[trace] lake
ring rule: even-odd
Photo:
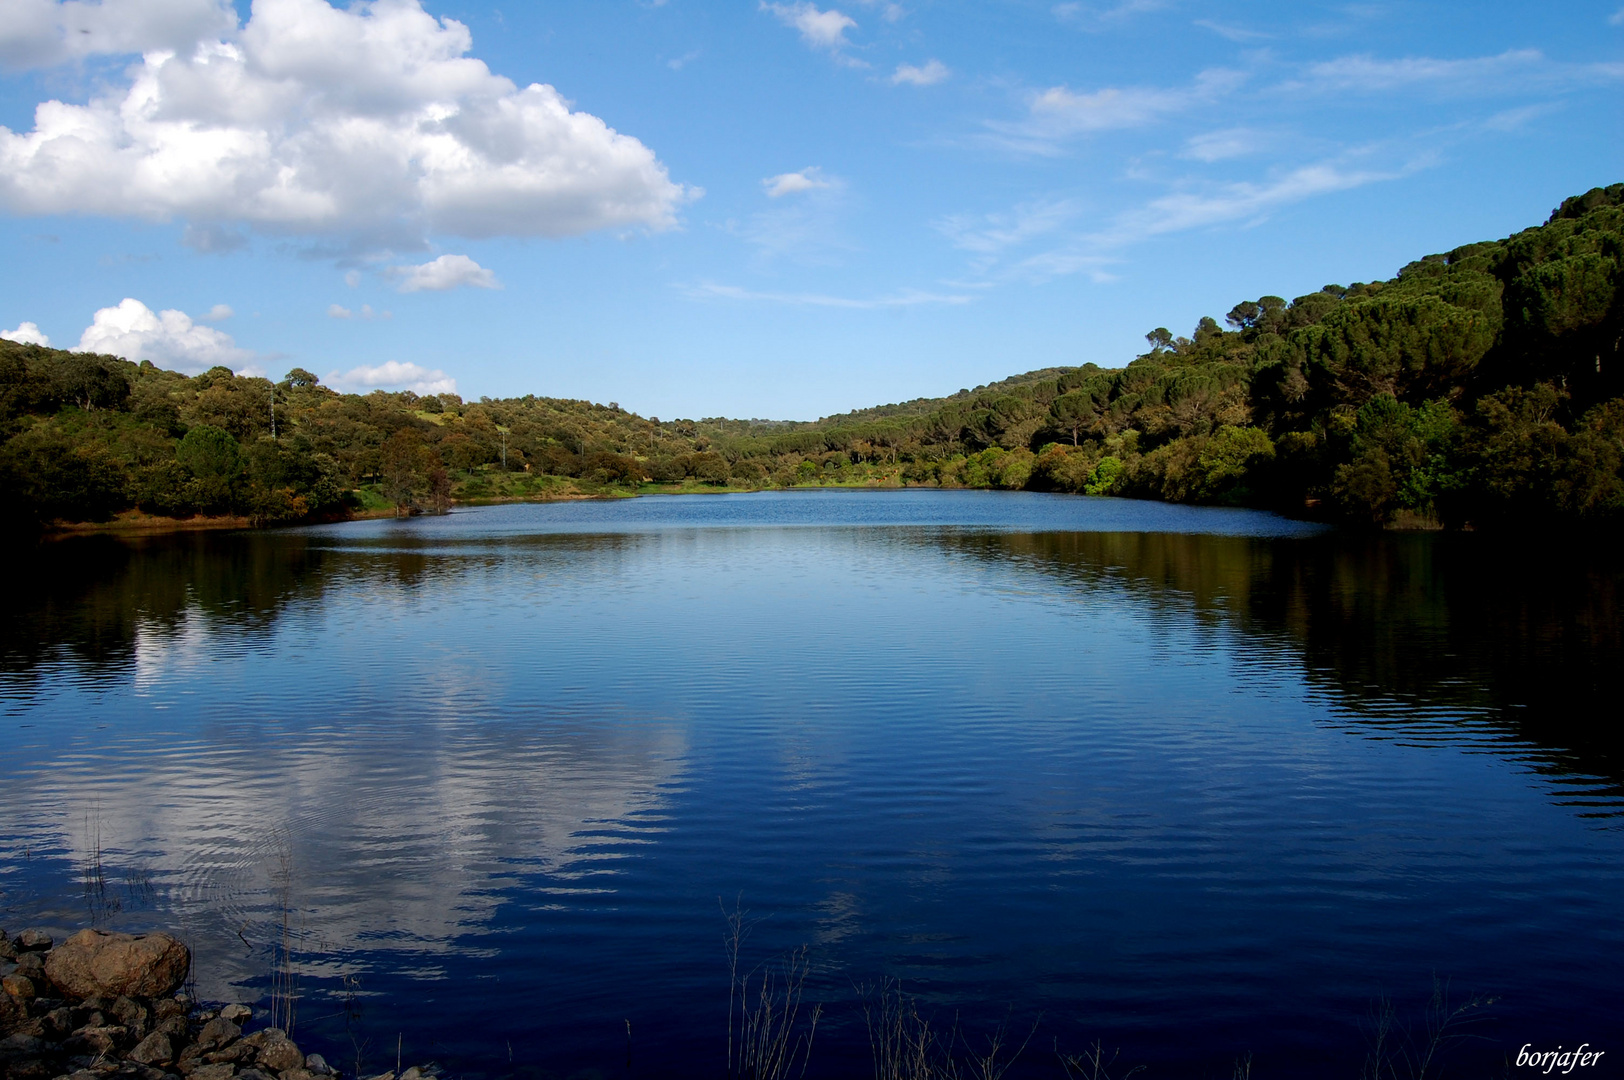
[[[47,544],[11,584],[0,651],[0,927],[173,929],[194,945],[199,995],[268,1004],[286,926],[300,1043],[365,1074],[433,1058],[459,1076],[721,1076],[730,990],[724,911],[747,911],[746,968],[807,947],[806,1005],[823,1002],[808,1076],[871,1076],[863,1003],[898,985],[934,1027],[976,1047],[1001,1024],[1028,1046],[1010,1076],[1061,1076],[1054,1049],[1076,1054],[1097,1040],[1152,1076],[1225,1077],[1249,1053],[1254,1077],[1358,1076],[1381,1002],[1419,1034],[1436,977],[1454,1005],[1493,997],[1450,1049],[1447,1075],[1489,1075],[1520,1047],[1583,1043],[1624,1061],[1624,779],[1617,705],[1624,696],[1623,556],[1607,538],[1339,534],[1264,513],[1025,493],[808,491],[474,508],[447,516],[256,533]]]

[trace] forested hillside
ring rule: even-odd
[[[0,492],[18,526],[103,519],[131,508],[155,515],[238,514],[268,524],[339,517],[363,506],[436,511],[457,500],[801,484],[913,484],[1034,489],[1260,506],[1363,525],[1602,521],[1624,518],[1624,289],[1624,183],[1566,200],[1543,226],[1414,261],[1390,281],[1334,286],[1289,301],[1272,295],[1236,304],[1224,321],[1204,317],[1188,338],[1154,329],[1148,351],[1120,369],[1048,368],[954,395],[862,410],[812,423],[640,418],[615,406],[537,397],[465,402],[453,395],[337,394],[299,368],[277,383],[218,368],[192,378],[146,364],[0,341]]]

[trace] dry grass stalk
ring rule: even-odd
[[[1425,1008],[1419,1032],[1411,1025],[1400,1024],[1393,1002],[1384,996],[1377,999],[1373,1009],[1369,1030],[1370,1049],[1360,1074],[1361,1080],[1426,1080],[1440,1076],[1442,1059],[1452,1045],[1468,1038],[1481,1038],[1467,1029],[1488,1019],[1486,1011],[1497,999],[1476,994],[1460,1005],[1451,1005],[1448,984],[1434,975],[1431,998]]]
[[[727,1075],[735,1080],[782,1080],[792,1074],[804,1077],[822,1006],[813,1005],[805,1032],[800,1031],[799,1019],[805,981],[810,969],[808,950],[803,945],[775,966],[763,965],[740,974],[740,954],[752,924],[736,903],[733,913],[726,913],[728,931],[725,940],[728,952],[730,983],[727,1049]]]
[[[1144,1070],[1145,1066],[1136,1066],[1114,1076],[1110,1070],[1115,1067],[1121,1049],[1114,1050],[1108,1059],[1104,1053],[1103,1044],[1099,1039],[1081,1055],[1063,1055],[1056,1045],[1056,1053],[1069,1080],[1123,1080]]]
[[[279,833],[275,840],[278,865],[272,876],[279,911],[276,940],[273,948],[272,987],[270,1009],[270,1026],[280,1028],[291,1035],[296,1024],[299,983],[298,971],[294,961],[294,940],[292,889],[294,873],[291,839],[284,833]]]

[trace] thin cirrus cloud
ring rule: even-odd
[[[448,291],[464,286],[485,289],[501,289],[500,285],[493,271],[483,267],[467,255],[447,254],[423,264],[393,268],[391,273],[401,278],[398,291],[404,293],[428,291]]]
[[[899,64],[889,81],[894,85],[910,85],[922,87],[934,85],[947,79],[951,73],[949,68],[939,60],[930,59],[924,65],[918,66],[905,63]]]
[[[1265,133],[1246,128],[1230,128],[1192,136],[1187,140],[1180,156],[1207,163],[1212,163],[1256,154],[1267,147],[1271,140]]]
[[[975,254],[974,269],[984,271],[1005,253],[1060,230],[1078,216],[1080,208],[1075,201],[1067,199],[1048,199],[1019,204],[1010,211],[983,215],[951,215],[934,223],[934,227],[957,248]]]
[[[1490,56],[1449,59],[1421,56],[1383,59],[1367,54],[1351,55],[1308,65],[1301,77],[1284,82],[1276,89],[1289,93],[1379,94],[1397,91],[1429,90],[1440,95],[1495,95],[1533,91],[1560,91],[1588,85],[1603,85],[1624,80],[1624,63],[1610,62],[1576,64],[1553,61],[1537,49],[1517,49]]]
[[[1150,201],[1144,206],[1119,216],[1110,227],[1090,238],[1101,247],[1114,247],[1160,235],[1241,220],[1257,219],[1278,207],[1313,197],[1400,178],[1417,168],[1416,164],[1397,169],[1348,169],[1332,161],[1298,167],[1264,183],[1244,182],[1217,185],[1202,192],[1175,192]]]
[[[1062,85],[1035,92],[1027,96],[1027,116],[1015,122],[989,122],[992,140],[1011,149],[1038,154],[1055,153],[1063,142],[1076,137],[1106,131],[1145,127],[1173,116],[1217,101],[1239,88],[1249,77],[1243,72],[1227,69],[1210,69],[1200,72],[1192,83],[1183,87],[1108,87],[1082,93]]]
[[[521,88],[470,56],[472,37],[461,23],[428,15],[417,0],[368,0],[340,10],[321,0],[257,0],[248,23],[222,37],[213,36],[224,20],[185,19],[163,32],[183,36],[208,29],[184,49],[150,47],[128,71],[128,80],[80,105],[48,100],[36,107],[33,131],[0,130],[0,209],[22,215],[79,214],[188,222],[201,251],[241,246],[226,226],[243,225],[271,234],[346,240],[353,246],[421,246],[427,235],[561,237],[605,229],[672,228],[679,208],[699,192],[673,182],[651,149],[592,115],[572,110],[555,88],[537,83]],[[161,7],[150,0],[111,0],[99,5],[23,0],[28,12],[48,12],[60,26],[99,26],[82,38],[114,53],[163,40],[158,30],[112,32],[122,13]],[[7,43],[49,35],[42,25],[13,30],[8,19]]]
[[[798,171],[780,174],[761,180],[764,191],[770,198],[777,199],[786,196],[821,189],[828,189],[834,186],[833,180],[823,176],[820,167],[808,167]]]
[[[1104,227],[1082,234],[1066,229],[1082,212],[1072,199],[1041,200],[1020,205],[1007,212],[979,216],[961,215],[939,220],[934,226],[958,248],[970,253],[970,270],[985,282],[1017,280],[1035,283],[1082,272],[1099,282],[1116,280],[1105,268],[1122,260],[1122,249],[1160,236],[1235,223],[1256,224],[1282,206],[1375,183],[1395,180],[1426,166],[1428,159],[1419,159],[1390,169],[1351,168],[1341,161],[1324,161],[1281,172],[1266,181],[1213,184],[1168,193],[1115,215]]]
[[[364,392],[374,390],[408,390],[420,394],[456,393],[456,380],[439,369],[430,369],[412,362],[388,361],[380,365],[355,367],[346,371],[329,373],[322,381],[327,385],[342,392]]]
[[[721,299],[777,303],[785,305],[860,310],[898,309],[928,305],[958,305],[971,302],[974,298],[966,295],[934,293],[909,289],[885,297],[863,298],[844,297],[810,292],[794,293],[759,291],[709,282],[684,289],[689,296],[696,299]]]
[[[155,312],[136,298],[125,298],[118,305],[97,310],[93,315],[92,324],[84,330],[75,351],[117,355],[136,362],[145,360],[190,374],[196,374],[216,366],[246,370],[255,353],[237,346],[231,336],[213,327],[204,325],[176,308]],[[209,315],[215,316],[223,305],[218,305]]]
[[[1170,7],[1170,0],[1120,0],[1120,2],[1106,5],[1086,4],[1079,2],[1065,2],[1054,5],[1050,10],[1059,21],[1091,29],[1098,29],[1127,20],[1133,16],[1158,11]]]

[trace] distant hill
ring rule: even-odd
[[[1021,488],[1264,507],[1353,524],[1478,526],[1620,520],[1624,503],[1624,183],[1566,199],[1542,226],[1418,259],[1387,281],[1330,286],[1292,300],[1270,295],[1237,303],[1223,319],[1203,318],[1187,337],[1159,327],[1147,334],[1148,350],[1117,368],[1043,368],[941,398],[921,398],[803,422],[721,419],[660,421],[591,402],[531,396],[467,403],[455,395],[338,394],[298,368],[277,384],[217,368],[194,377],[116,358],[0,342],[0,489],[14,531],[137,511],[156,516],[245,515],[261,523],[321,520],[365,509],[441,510],[453,501],[799,485],[920,485]]]

